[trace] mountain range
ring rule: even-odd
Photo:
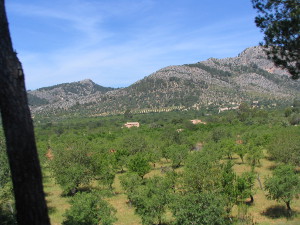
[[[33,116],[39,115],[46,116],[53,116],[69,114],[72,115],[87,115],[91,116],[123,113],[129,109],[133,112],[138,113],[143,113],[157,111],[167,111],[177,109],[186,110],[184,109],[221,108],[233,108],[237,106],[242,102],[246,102],[264,105],[290,102],[294,99],[300,97],[300,85],[299,81],[292,80],[287,72],[274,66],[272,62],[267,59],[262,47],[252,47],[246,49],[236,57],[226,58],[222,59],[212,58],[196,63],[174,66],[168,66],[157,71],[125,88],[113,88],[100,86],[89,79],[77,82],[60,84],[54,86],[41,88],[33,91],[28,91],[28,97],[31,110]]]

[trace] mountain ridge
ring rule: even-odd
[[[291,80],[287,72],[278,68],[269,60],[268,60],[261,47],[251,47],[246,49],[236,57],[225,58],[221,59],[213,58],[195,63],[175,66],[167,66],[151,74],[127,87],[118,89],[105,87],[96,84],[91,80],[87,79],[83,81],[61,84],[28,92],[29,100],[33,115],[42,114],[54,114],[75,113],[85,115],[93,115],[121,113],[128,109],[138,112],[146,112],[155,109],[176,109],[183,108],[187,109],[191,108],[198,109],[209,106],[220,107],[234,103],[239,104],[243,101],[280,102],[287,102],[300,96],[300,86],[298,81]]]

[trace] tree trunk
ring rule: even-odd
[[[251,198],[250,203],[252,203],[254,202],[254,199],[253,195],[250,195],[250,200]]]
[[[13,49],[9,31],[4,2],[4,0],[0,0],[0,106],[3,126],[6,139],[6,144],[13,184],[18,224],[23,225],[50,225],[42,182],[42,177],[35,141],[32,120],[27,102],[27,98],[22,67]]]
[[[288,212],[291,212],[290,201],[286,202],[286,204]]]

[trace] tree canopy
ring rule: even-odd
[[[258,11],[258,15],[255,19],[256,24],[264,34],[264,40],[261,44],[266,47],[266,52],[269,58],[278,66],[282,68],[287,69],[292,76],[293,79],[298,79],[300,75],[300,8],[300,4],[299,0],[252,0],[253,7]]]
[[[270,199],[272,199],[285,202],[288,210],[291,210],[290,203],[300,192],[300,180],[299,176],[295,173],[293,167],[289,165],[279,165],[274,171],[273,176],[268,178],[265,182],[265,187],[269,194],[266,196]]]

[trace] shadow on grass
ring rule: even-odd
[[[49,197],[50,196],[54,194],[49,192],[44,192],[45,196],[45,197]]]
[[[267,217],[272,219],[283,218],[291,219],[298,214],[294,211],[288,211],[285,206],[280,206],[276,205],[278,206],[273,206],[269,207],[263,212],[261,214]]]
[[[56,207],[48,206],[48,212],[50,215],[56,213],[57,212],[57,208]]]
[[[278,166],[274,164],[269,166],[268,165],[268,169],[272,171],[276,169],[277,167]]]

